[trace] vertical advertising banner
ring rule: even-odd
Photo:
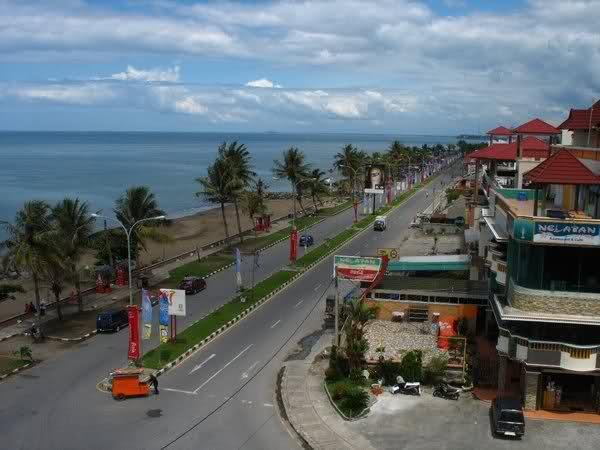
[[[290,237],[290,251],[289,258],[291,262],[295,262],[297,258],[298,231],[295,228],[291,230]]]
[[[168,342],[169,309],[169,300],[167,292],[160,291],[159,302],[159,327],[160,339],[161,343]]]
[[[139,327],[139,312],[137,306],[130,305],[127,308],[129,331],[128,358],[134,360],[140,359],[140,350]]]
[[[242,286],[241,269],[241,254],[239,248],[235,248],[235,268],[236,284],[239,290]]]
[[[151,338],[152,330],[152,306],[150,298],[147,290],[142,288],[142,325],[143,329],[142,334],[142,339],[147,340]]]

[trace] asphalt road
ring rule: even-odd
[[[179,366],[160,378],[161,395],[116,402],[108,395],[97,391],[94,386],[108,371],[125,363],[127,332],[99,336],[0,384],[0,434],[3,448],[20,449],[143,449],[172,448],[237,449],[295,448],[297,444],[286,431],[277,414],[274,393],[276,374],[285,356],[301,337],[321,328],[324,304],[321,300],[331,281],[332,258],[328,258],[244,320]],[[376,248],[393,245],[416,213],[426,206],[425,194],[422,190],[389,215],[388,230],[382,233],[367,231],[340,250],[341,254],[373,254]],[[208,289],[188,300],[188,321],[196,320],[234,295],[233,271],[227,270],[210,279]],[[287,244],[283,243],[261,254],[261,265],[256,274],[258,280],[277,270],[287,259]],[[311,232],[318,242],[348,226],[353,218],[350,210],[314,227]],[[246,261],[245,274],[252,261]]]

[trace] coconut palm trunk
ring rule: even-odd
[[[77,296],[77,300],[78,310],[79,312],[83,312],[83,299],[81,291],[81,282],[80,278],[79,273],[75,273],[74,283]]]
[[[221,211],[225,234],[225,239],[226,245],[229,241],[229,233],[225,210],[225,204],[226,203],[222,202],[220,203],[221,207]]]
[[[243,230],[242,230],[240,217],[238,201],[237,198],[234,198],[234,205],[236,216],[237,226],[239,234],[240,243],[243,243]]]
[[[40,297],[39,282],[39,278],[36,271],[32,271],[32,279],[34,286],[34,290],[36,306],[36,309],[39,314],[40,310]]]
[[[54,294],[55,298],[55,302],[58,319],[61,321],[63,320],[62,306],[60,302],[60,298],[61,290],[54,288],[52,290]]]

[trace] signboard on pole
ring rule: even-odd
[[[130,304],[127,308],[129,331],[128,354],[128,359],[136,360],[140,358],[140,347],[139,324],[139,314],[138,307]]]
[[[297,258],[298,231],[294,228],[293,228],[290,234],[290,251],[289,258],[291,262],[295,262]]]
[[[385,173],[385,166],[381,165],[373,165],[368,167],[366,171],[365,176],[364,192],[368,194],[383,194],[385,191],[386,180]]]
[[[338,277],[355,281],[368,282],[373,282],[381,269],[382,259],[379,257],[344,256],[335,255],[334,260],[334,272]]]
[[[168,342],[169,309],[169,303],[168,296],[161,290],[159,298],[159,326],[160,342],[164,343]]]
[[[142,339],[147,340],[151,338],[152,330],[152,306],[148,291],[146,289],[142,289],[142,325],[143,329],[142,334]]]
[[[179,316],[186,316],[186,296],[184,290],[168,289],[160,289],[161,294],[161,298],[164,297],[167,299],[167,311],[168,315]]]
[[[377,253],[378,256],[387,256],[389,260],[393,260],[398,259],[399,255],[397,249],[393,248],[378,248]]]

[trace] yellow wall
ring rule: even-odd
[[[441,317],[450,317],[461,318],[463,317],[469,320],[475,320],[477,316],[477,306],[473,305],[448,305],[438,304],[416,303],[410,304],[391,301],[379,301],[367,300],[366,303],[370,306],[376,306],[379,308],[377,318],[381,320],[391,320],[393,311],[402,311],[408,314],[408,309],[411,305],[414,307],[428,307],[430,320],[433,316],[433,313],[439,313]]]

